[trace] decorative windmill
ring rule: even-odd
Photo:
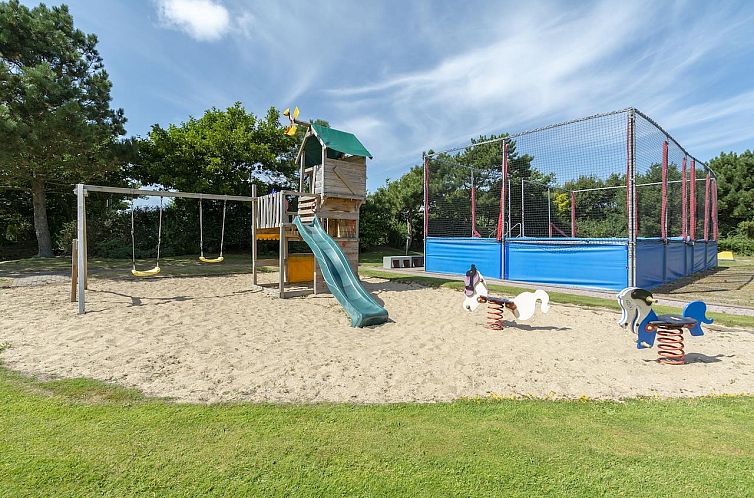
[[[299,125],[304,126],[310,126],[310,123],[303,121],[297,119],[300,112],[299,108],[295,106],[293,111],[291,114],[290,108],[286,108],[283,112],[283,115],[288,117],[290,122],[290,126],[287,126],[284,133],[288,136],[295,136]]]

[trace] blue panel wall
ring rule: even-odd
[[[684,276],[699,272],[717,266],[717,242],[711,241],[705,244],[703,240],[696,241],[694,245],[684,243],[681,239],[670,239],[666,245],[660,239],[652,238],[637,239],[637,286],[651,289],[660,285],[674,281]]]
[[[693,246],[694,262],[693,271],[694,273],[702,271],[706,268],[707,259],[706,257],[705,244],[703,240],[697,240]]]
[[[683,277],[686,273],[686,245],[682,239],[673,239],[668,242],[666,247],[665,262],[666,260],[665,282],[670,282]]]
[[[638,239],[636,253],[636,286],[651,289],[665,283],[664,271],[665,259],[665,244],[659,239]]]
[[[718,264],[717,256],[718,252],[718,245],[717,241],[711,241],[707,243],[707,268],[712,268],[717,266]]]
[[[686,275],[694,274],[694,258],[693,247],[687,244],[685,245],[686,269]]]
[[[535,244],[510,241],[505,243],[506,279],[549,284],[600,288],[620,290],[627,286],[627,247],[625,243],[595,243],[583,244],[576,240],[575,245],[539,243]]]
[[[473,263],[482,274],[491,278],[500,278],[535,283],[620,290],[627,286],[627,242],[584,243],[589,239],[559,239],[558,243],[549,243],[548,239],[529,239],[525,242],[512,240],[506,242],[504,262],[502,244],[493,239],[471,238],[427,238],[426,270],[430,272],[457,274],[464,274]],[[666,244],[656,238],[642,238],[637,241],[636,269],[637,286],[651,288],[676,280],[684,276],[717,266],[717,242],[699,240],[693,245],[684,243],[680,238],[670,239]]]
[[[482,275],[497,279],[502,278],[502,244],[495,239],[473,238],[430,238],[426,239],[426,248],[425,265],[426,271],[440,273],[463,274],[468,270],[471,264],[475,264]]]

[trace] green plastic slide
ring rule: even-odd
[[[361,327],[385,323],[388,319],[388,313],[386,309],[379,305],[369,293],[363,287],[357,275],[353,272],[347,259],[338,245],[327,233],[322,227],[316,217],[311,224],[305,224],[298,216],[293,220],[302,238],[309,246],[313,252],[325,280],[330,290],[351,318],[352,327]]]

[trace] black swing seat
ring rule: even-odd
[[[691,328],[697,325],[697,320],[691,318],[673,315],[661,315],[648,323],[656,327],[679,328]]]
[[[487,296],[486,299],[489,302],[497,304],[501,304],[504,305],[513,303],[513,300],[507,298],[495,297]]]

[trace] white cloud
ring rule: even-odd
[[[157,0],[158,11],[161,22],[167,26],[182,30],[198,41],[215,41],[223,37],[231,28],[230,15],[227,9],[221,4],[212,0]]]

